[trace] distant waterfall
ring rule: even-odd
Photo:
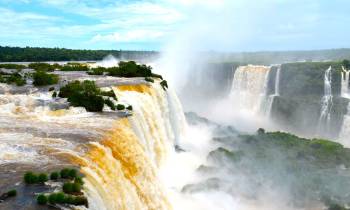
[[[328,133],[329,129],[332,106],[333,106],[332,85],[331,87],[332,77],[332,70],[331,66],[325,71],[324,80],[324,96],[322,97],[321,106],[321,112],[318,125],[318,130],[320,134],[324,134]]]
[[[350,130],[350,103],[348,103],[347,109],[347,113],[348,114],[344,115],[343,124],[339,135],[339,139],[345,146],[349,146],[349,143],[347,143],[349,138]]]
[[[342,70],[341,77],[342,75],[341,86],[341,96],[345,98],[350,98],[349,85],[349,76],[350,70],[347,70],[343,67],[342,66]]]
[[[271,113],[272,107],[275,97],[280,95],[280,89],[279,91],[280,85],[280,79],[281,69],[281,65],[279,65],[276,72],[275,81],[274,94],[269,95],[269,98],[268,96],[265,110],[265,115],[266,117],[270,117]]]
[[[249,65],[247,66],[240,66],[235,72],[231,92],[230,96],[234,102],[237,107],[241,110],[246,110],[255,113],[259,113],[261,109],[262,104],[264,101],[266,96],[268,76],[271,68],[266,66],[257,66]]]

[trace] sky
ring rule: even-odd
[[[60,47],[78,49],[164,50],[175,43],[179,47],[190,47],[196,50],[221,51],[250,51],[273,50],[304,50],[338,48],[345,48],[350,47],[349,35],[350,31],[350,0],[217,0],[55,0],[0,0],[0,46],[11,46]]]

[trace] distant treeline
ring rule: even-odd
[[[146,60],[148,61],[156,58],[159,56],[159,52],[153,51],[135,51],[113,50],[76,50],[61,48],[47,48],[27,47],[23,48],[17,47],[6,47],[0,46],[0,62],[27,62],[50,61],[94,61],[102,59],[108,55],[112,55],[117,58],[128,60],[142,61]],[[344,49],[317,50],[303,51],[269,51],[233,53],[206,52],[201,55],[201,58],[211,63],[234,62],[250,64],[256,64],[265,65],[286,63],[302,61],[338,61],[346,59],[350,60],[350,49]]]
[[[49,48],[27,47],[23,48],[19,47],[14,47],[0,46],[0,62],[26,62],[49,61],[93,61],[102,59],[108,55],[112,55],[117,58],[130,60],[134,60],[151,59],[156,57],[159,53],[152,51],[133,51],[111,50],[76,50],[61,48]]]
[[[233,53],[219,53],[213,54],[209,56],[211,62],[237,62],[251,64],[267,65],[274,64],[278,64],[296,62],[301,62],[305,61],[309,62],[313,61],[340,61],[346,59],[350,60],[350,49],[346,48],[340,49],[317,50],[301,51],[269,51]]]

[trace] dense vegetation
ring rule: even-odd
[[[33,84],[36,86],[41,86],[57,84],[59,80],[59,76],[58,75],[46,73],[45,71],[35,71],[37,72],[33,73]]]
[[[94,81],[86,80],[82,82],[78,81],[71,82],[61,88],[58,96],[63,98],[67,98],[72,106],[80,106],[86,108],[87,111],[94,112],[98,112],[102,111],[105,103],[108,106],[113,110],[115,110],[115,106],[113,101],[110,99],[117,100],[117,99],[113,91],[101,91],[96,85]],[[105,99],[104,100],[104,96],[109,98]]]
[[[350,61],[345,59],[345,60],[342,61],[342,65],[345,67],[343,68],[350,69]]]
[[[37,203],[40,205],[45,205],[49,203],[50,205],[63,204],[79,206],[84,206],[88,207],[88,201],[81,191],[84,184],[82,176],[78,174],[77,169],[65,168],[58,172],[51,172],[50,177],[51,181],[56,182],[63,182],[62,188],[62,192],[42,193],[37,196]],[[44,173],[36,174],[32,172],[26,172],[23,177],[24,181],[27,185],[38,184],[44,185],[48,180],[48,175]],[[12,190],[10,195],[14,196]]]
[[[14,69],[21,70],[25,68],[25,67],[24,65],[14,64],[0,64],[0,70],[1,68],[8,69]]]
[[[117,58],[132,59],[141,59],[147,57],[151,58],[157,56],[158,54],[157,52],[147,51],[132,51],[110,50],[75,50],[60,48],[44,48],[28,47],[24,48],[16,47],[8,47],[0,46],[0,62],[25,62],[48,61],[88,61],[101,60],[108,55],[112,55]]]
[[[10,73],[0,72],[0,83],[14,84],[18,86],[22,86],[26,84],[26,80],[25,76],[23,76],[19,73],[18,72]]]
[[[198,168],[198,172],[203,176],[211,177],[204,181],[196,184],[191,184],[184,187],[183,191],[191,193],[200,191],[211,190],[224,191],[232,195],[238,195],[243,196],[247,199],[257,200],[265,198],[263,193],[270,192],[274,192],[277,194],[274,199],[282,201],[288,205],[302,209],[303,206],[314,203],[321,202],[331,210],[338,209],[346,209],[342,207],[350,202],[350,195],[347,193],[350,186],[350,179],[348,175],[350,171],[350,149],[344,147],[338,143],[323,139],[310,139],[302,138],[288,133],[280,132],[265,132],[264,129],[259,129],[257,133],[248,135],[235,132],[229,127],[218,126],[208,121],[206,121],[192,114],[187,116],[191,124],[197,123],[212,124],[218,132],[215,132],[213,140],[221,146],[210,152],[207,157],[207,161],[208,165],[203,165]]]

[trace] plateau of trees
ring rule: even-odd
[[[76,50],[61,48],[49,48],[27,47],[23,48],[19,47],[0,46],[0,62],[28,62],[51,61],[90,61],[101,60],[108,55],[112,55],[117,58],[132,59],[144,58],[149,57],[154,57],[158,55],[158,53],[153,51],[133,51],[111,50]]]

